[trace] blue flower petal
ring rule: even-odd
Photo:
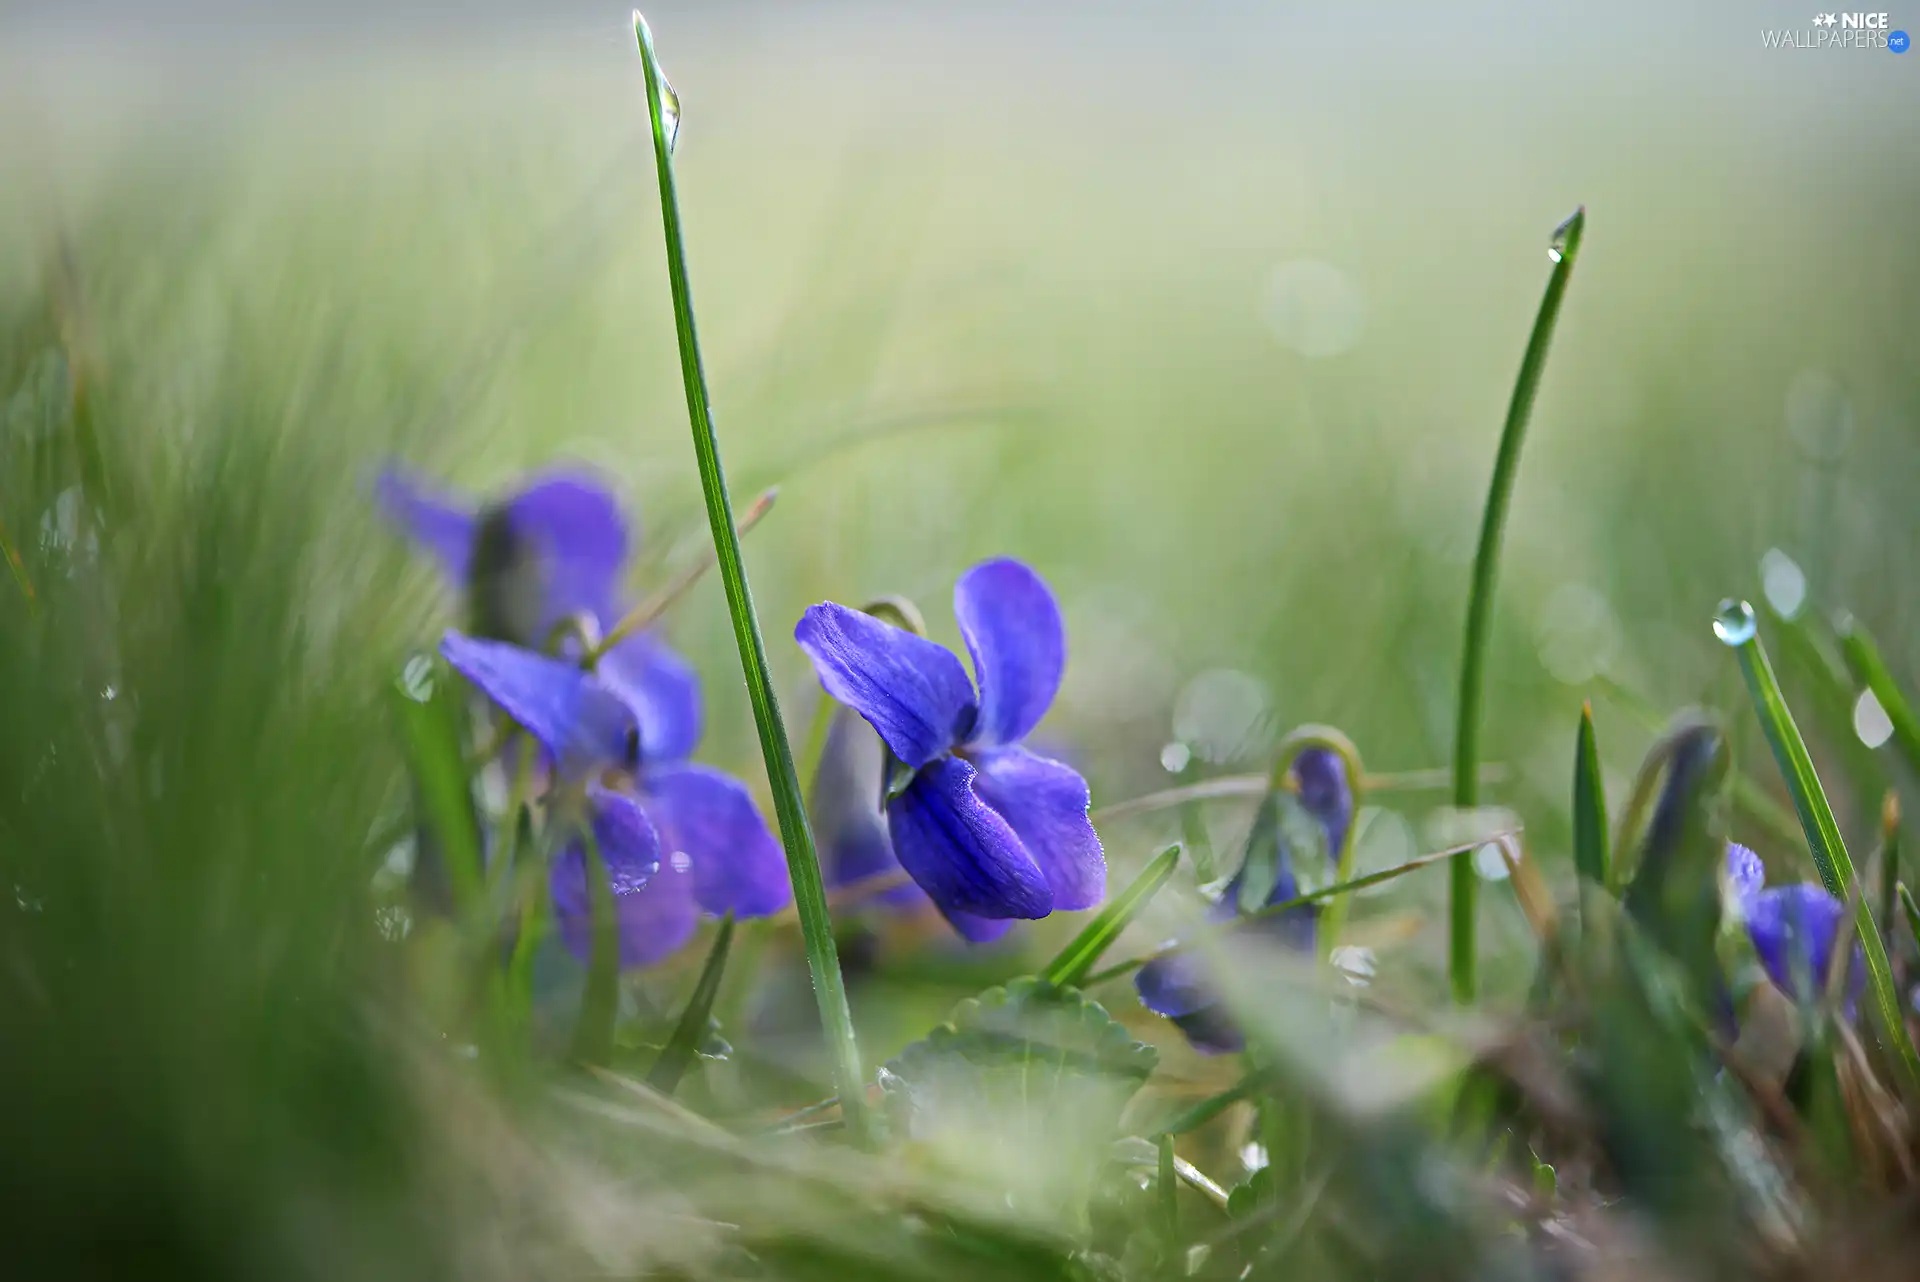
[[[1171,1021],[1178,1027],[1195,1050],[1207,1055],[1217,1055],[1237,1053],[1245,1049],[1244,1035],[1224,1008],[1216,1005],[1204,1008],[1187,1015],[1171,1017]]]
[[[975,794],[975,769],[957,758],[943,757],[920,769],[903,793],[887,805],[895,853],[902,865],[943,911],[988,918],[1039,918],[1052,909],[1052,895],[1045,876],[1007,822]]]
[[[601,620],[611,613],[629,548],[628,527],[617,500],[604,484],[590,475],[563,473],[540,478],[504,503],[503,508],[514,534],[534,548],[544,589],[541,629],[550,628],[567,615],[584,611]]]
[[[1018,743],[1041,721],[1058,691],[1067,657],[1064,625],[1054,596],[1037,573],[1016,560],[1002,559],[980,563],[960,578],[954,592],[955,613],[972,659],[979,691],[980,715],[971,735],[972,742],[985,746]]]
[[[703,731],[702,701],[697,674],[680,655],[653,636],[638,634],[621,641],[600,658],[596,674],[631,708],[639,727],[641,762],[663,764],[684,760],[694,752]]]
[[[971,757],[978,771],[974,792],[1005,820],[1046,877],[1055,910],[1075,911],[1096,907],[1105,896],[1106,866],[1101,842],[1088,817],[1089,789],[1084,779],[1070,767],[1018,747],[977,752]]]
[[[809,797],[808,808],[821,854],[825,884],[835,888],[901,873],[880,805],[886,751],[876,732],[853,712],[842,707],[832,711],[827,737]],[[897,907],[926,901],[924,892],[910,881],[870,898]]]
[[[444,636],[440,650],[448,662],[536,740],[564,774],[579,774],[600,766],[625,763],[636,727],[632,712],[608,687],[578,666],[504,642],[476,639],[451,630]]]
[[[917,769],[949,750],[971,727],[976,711],[971,684],[960,662],[943,647],[834,602],[808,607],[795,630],[795,640],[811,659],[824,689],[833,697],[865,717],[904,764]]]
[[[667,866],[690,866],[695,900],[704,911],[716,915],[731,911],[742,917],[765,917],[786,908],[792,897],[785,857],[743,782],[708,766],[688,764],[645,772],[641,782],[651,817],[661,834]]]
[[[1729,894],[1736,903],[1745,904],[1762,891],[1765,877],[1764,865],[1755,852],[1741,844],[1728,842],[1726,853],[1726,867]]]
[[[416,542],[435,555],[452,581],[463,584],[467,579],[478,519],[471,506],[432,494],[405,473],[389,467],[378,477],[375,487],[375,499],[384,513]]]
[[[1797,999],[1816,999],[1827,982],[1834,946],[1845,916],[1845,905],[1818,884],[1796,884],[1759,892],[1748,901],[1746,923],[1752,943],[1771,981],[1784,992]],[[1864,961],[1857,946],[1848,971],[1852,994],[1856,994],[1864,977]],[[1810,994],[1801,990],[1802,979],[1809,979],[1816,986]]]
[[[621,969],[646,966],[678,950],[694,934],[698,915],[691,893],[689,876],[675,874],[661,862],[659,837],[638,802],[623,794],[595,787],[589,790],[590,824],[613,891]],[[561,853],[551,868],[549,882],[557,926],[564,944],[584,963],[591,959],[592,923],[585,842],[575,839]]]
[[[1170,1018],[1188,1015],[1216,1003],[1217,997],[1207,978],[1204,959],[1191,952],[1179,952],[1147,961],[1135,974],[1135,987],[1143,1006],[1156,1013]]]
[[[1329,860],[1337,860],[1350,828],[1353,816],[1353,799],[1345,762],[1339,753],[1323,747],[1309,747],[1302,750],[1294,760],[1292,769],[1299,786],[1298,798],[1302,808],[1320,825],[1325,841]]]

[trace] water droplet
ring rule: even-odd
[[[1582,206],[1555,228],[1550,237],[1548,255],[1551,261],[1557,264],[1563,260],[1569,239],[1575,226],[1585,213]]]
[[[1757,623],[1753,609],[1746,601],[1729,598],[1723,601],[1716,611],[1713,620],[1713,629],[1717,637],[1728,646],[1739,647],[1753,640],[1757,631]]]
[[[1512,871],[1500,843],[1490,842],[1477,848],[1473,855],[1473,866],[1476,873],[1482,880],[1498,882],[1508,879]]]
[[[1886,743],[1893,733],[1893,727],[1889,715],[1871,689],[1860,693],[1853,710],[1852,723],[1856,734],[1864,745],[1870,748],[1877,748]]]
[[[1307,359],[1324,359],[1340,355],[1355,347],[1363,335],[1367,318],[1367,302],[1360,288],[1347,273],[1327,262],[1303,259],[1285,263],[1275,271],[1268,289],[1265,311],[1269,329],[1281,344]]]
[[[1159,761],[1165,771],[1174,774],[1178,774],[1185,770],[1190,763],[1192,754],[1187,745],[1177,740],[1164,745],[1159,755]]]
[[[1332,950],[1328,959],[1331,965],[1356,987],[1368,987],[1377,970],[1377,957],[1372,949],[1355,945],[1342,945]]]
[[[435,687],[432,661],[426,655],[416,655],[408,660],[400,676],[398,684],[403,694],[414,702],[425,703],[432,698]]]
[[[681,117],[681,105],[678,95],[667,79],[663,70],[659,70],[659,89],[662,111],[662,124],[669,154],[675,152]]]
[[[1804,572],[1792,558],[1778,548],[1770,548],[1762,557],[1759,563],[1764,597],[1772,609],[1782,620],[1793,620],[1806,602],[1807,584]]]
[[[44,901],[40,898],[29,893],[23,885],[15,884],[14,890],[17,907],[21,912],[32,915],[41,913],[44,909]]]
[[[100,694],[101,699],[105,701],[112,701],[116,699],[118,695],[117,689],[114,685],[110,684],[103,688]]]
[[[1269,1156],[1265,1147],[1257,1142],[1249,1142],[1240,1148],[1239,1157],[1244,1169],[1250,1173],[1265,1169],[1269,1164]]]
[[[674,872],[680,874],[686,874],[691,867],[692,860],[686,851],[676,851],[671,854],[669,862]]]

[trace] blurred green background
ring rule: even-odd
[[[1261,769],[1274,738],[1304,720],[1345,728],[1377,771],[1446,764],[1470,558],[1501,418],[1546,273],[1548,232],[1579,203],[1591,219],[1525,455],[1504,557],[1483,743],[1536,856],[1561,874],[1574,721],[1591,696],[1616,797],[1653,732],[1606,690],[1615,681],[1664,711],[1697,699],[1739,708],[1737,677],[1706,623],[1721,595],[1760,595],[1762,554],[1777,547],[1804,571],[1809,600],[1865,618],[1903,678],[1912,675],[1920,465],[1920,57],[1762,48],[1760,29],[1804,26],[1799,8],[1767,4],[1518,6],[663,4],[648,12],[686,113],[677,155],[702,332],[735,498],[780,483],[780,505],[746,546],[762,618],[796,725],[812,703],[811,674],[786,637],[805,604],[907,593],[951,641],[950,584],[975,559],[1009,553],[1035,564],[1063,597],[1074,657],[1045,737],[1088,771],[1097,806],[1171,784],[1163,749],[1182,741],[1204,774]],[[24,707],[72,729],[62,690],[97,690],[141,653],[184,724],[225,698],[259,720],[209,734],[206,807],[252,794],[235,836],[293,823],[323,868],[335,833],[360,834],[400,797],[378,700],[393,666],[448,618],[448,600],[372,519],[366,481],[389,454],[480,492],[559,457],[603,467],[641,509],[650,550],[678,563],[704,532],[675,359],[638,69],[623,9],[573,0],[548,6],[11,5],[0,11],[0,315],[6,326],[6,529],[42,575],[94,539],[119,588],[111,609],[75,612],[42,580],[52,633],[11,645],[11,768],[30,776],[44,746]],[[764,783],[717,583],[703,583],[669,628],[709,680],[708,758]],[[44,879],[62,845],[115,820],[111,802],[33,818],[24,790],[7,823],[17,860]],[[1433,846],[1435,796],[1399,797],[1365,829],[1362,864],[1387,864]],[[1382,909],[1420,913],[1426,929],[1394,935],[1409,973],[1438,965],[1443,876],[1399,882]],[[52,440],[68,360],[86,374],[96,453]],[[1105,833],[1117,877],[1178,829],[1171,814]],[[1484,896],[1489,952],[1529,945],[1507,895]],[[356,870],[306,914],[320,935],[360,890]],[[261,747],[284,721],[316,734],[297,761]],[[60,495],[90,485],[97,530],[61,516]],[[1525,984],[1520,963],[1487,969],[1498,992]],[[1245,810],[1210,811],[1224,849]],[[1841,817],[1856,828],[1878,798],[1857,796]],[[882,1052],[920,1025],[875,1031]]]

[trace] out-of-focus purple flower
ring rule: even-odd
[[[680,948],[695,931],[701,913],[764,916],[781,910],[791,898],[784,859],[744,783],[688,760],[702,735],[702,709],[697,679],[690,666],[659,639],[643,633],[624,638],[585,669],[577,638],[556,654],[542,653],[562,620],[583,615],[602,630],[615,621],[632,538],[616,498],[600,480],[584,473],[548,473],[496,502],[479,504],[447,497],[391,469],[378,482],[377,497],[384,512],[432,554],[465,593],[475,635],[448,632],[440,650],[448,662],[529,735],[562,785],[587,784],[580,833],[557,857],[549,874],[560,935],[584,959],[591,946],[588,834],[606,868],[614,894],[622,967],[644,966]],[[593,777],[615,767],[631,778],[631,790],[601,787]]]
[[[394,468],[379,477],[375,493],[383,512],[436,558],[466,596],[473,642],[508,642],[528,650],[543,650],[558,623],[582,614],[604,629],[615,623],[622,605],[622,581],[633,539],[616,497],[601,480],[585,472],[550,472],[497,501],[479,504],[439,493]],[[642,632],[625,638],[600,658],[596,676],[631,709],[649,758],[668,762],[690,756],[701,735],[703,715],[697,678],[689,664],[659,639]]]
[[[912,777],[884,805],[894,856],[961,934],[976,942],[997,938],[1017,919],[1094,907],[1105,894],[1104,850],[1088,818],[1089,789],[1077,771],[1020,746],[1051,705],[1064,671],[1067,647],[1059,608],[1043,579],[1021,562],[1002,559],[975,566],[956,583],[953,606],[974,666],[974,682],[951,652],[932,642],[840,604],[826,603],[808,608],[794,631],[828,693],[865,718]]]
[[[1206,973],[1207,960],[1191,952],[1178,952],[1149,962],[1136,973],[1135,986],[1143,1006],[1172,1020],[1196,1049],[1208,1054],[1236,1052],[1244,1048],[1244,1036],[1227,1013]],[[1318,824],[1330,863],[1337,860],[1353,821],[1353,801],[1344,759],[1332,750],[1316,746],[1303,749],[1292,764],[1300,807]],[[1288,845],[1271,801],[1257,819],[1249,857],[1205,916],[1209,925],[1221,925],[1241,915],[1247,899],[1246,879],[1256,864],[1250,853],[1261,842],[1273,842],[1272,881],[1257,906],[1263,908],[1285,903],[1301,893]],[[1318,916],[1317,907],[1310,904],[1260,919],[1241,933],[1305,951],[1313,948]]]
[[[611,680],[575,664],[510,645],[449,632],[440,647],[446,660],[531,735],[564,779],[580,779],[614,766],[631,773],[632,792],[589,785],[586,791],[587,822],[614,889],[622,968],[645,966],[676,951],[695,933],[700,913],[766,917],[783,909],[792,897],[784,857],[744,784],[718,770],[671,756],[650,743],[646,718],[638,716]],[[551,887],[561,938],[583,960],[591,950],[591,920],[584,833],[563,850],[552,868]],[[679,727],[668,720],[669,748],[683,743]]]
[[[612,613],[629,551],[629,531],[616,498],[595,476],[577,472],[555,472],[534,479],[523,488],[496,501],[479,504],[438,493],[396,469],[388,469],[376,483],[376,496],[384,513],[437,558],[452,580],[466,590],[475,635],[541,648],[555,624],[579,611],[601,619]]]
[[[1751,849],[1729,842],[1727,853],[1727,877],[1730,897],[1738,907],[1754,949],[1772,983],[1795,1000],[1816,1000],[1823,993],[1834,959],[1835,944],[1845,927],[1846,905],[1819,885],[1802,883],[1764,889],[1764,867]],[[1865,978],[1864,955],[1856,942],[1848,965],[1846,1011],[1851,1019]]]

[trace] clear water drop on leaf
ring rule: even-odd
[[[1551,261],[1557,264],[1563,260],[1570,235],[1575,225],[1585,212],[1582,206],[1557,226],[1551,234],[1548,249],[1548,255]]]
[[[681,104],[678,96],[662,70],[659,74],[659,88],[662,112],[662,124],[668,152],[673,153],[676,147],[681,118]]]
[[[1721,603],[1713,618],[1713,628],[1716,636],[1728,646],[1739,647],[1751,641],[1756,634],[1757,624],[1753,609],[1746,601],[1729,598]]]

